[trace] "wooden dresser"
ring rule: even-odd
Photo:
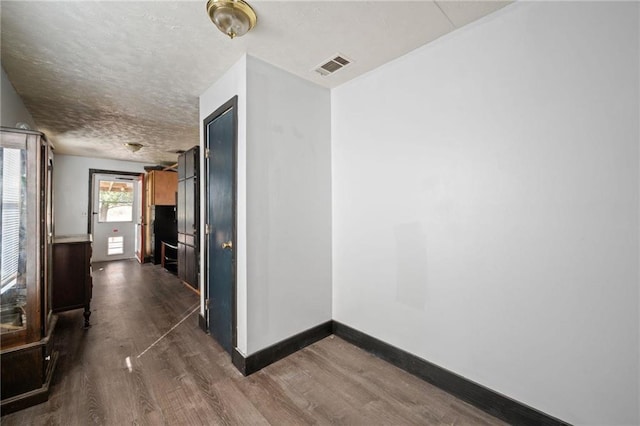
[[[56,236],[53,243],[52,276],[52,302],[53,312],[59,312],[82,308],[84,309],[84,328],[89,327],[90,307],[92,295],[91,258],[92,252],[92,236],[88,234],[78,235]]]

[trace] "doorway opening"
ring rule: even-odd
[[[89,208],[88,231],[93,237],[93,251],[92,258],[95,262],[136,258],[142,263],[144,259],[144,226],[142,208],[144,204],[143,173],[89,169]]]

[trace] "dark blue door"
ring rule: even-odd
[[[208,152],[208,221],[209,226],[208,245],[208,264],[209,332],[229,354],[235,344],[233,329],[235,315],[235,167],[236,124],[235,115],[235,103],[231,103],[227,109],[221,108],[221,113],[212,115],[212,120],[205,124]]]

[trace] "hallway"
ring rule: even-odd
[[[143,424],[153,425],[268,424],[277,425],[300,424],[501,424],[499,420],[392,366],[333,336],[312,345],[246,378],[232,366],[229,355],[197,327],[197,311],[199,297],[179,282],[175,276],[155,265],[126,261],[93,264],[92,328],[82,330],[82,310],[60,313],[55,335],[59,358],[48,402],[2,417],[2,425],[77,425],[100,424],[108,425]]]

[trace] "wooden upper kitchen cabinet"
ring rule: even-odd
[[[173,171],[152,170],[147,174],[148,194],[148,205],[155,205],[176,206],[176,195],[178,183],[178,174]]]

